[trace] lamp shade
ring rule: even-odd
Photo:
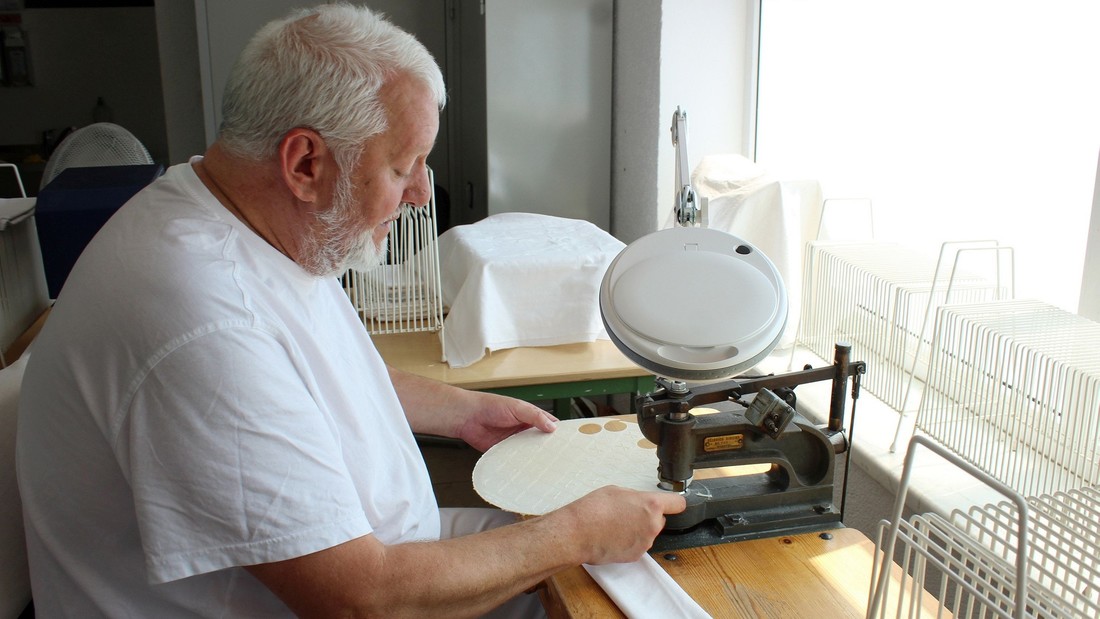
[[[726,232],[707,228],[677,227],[652,233],[626,246],[610,264],[600,285],[600,310],[607,332],[621,352],[642,367],[664,377],[677,380],[698,381],[727,378],[754,366],[774,349],[786,326],[788,302],[782,279],[771,260],[751,244]]]

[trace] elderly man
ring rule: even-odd
[[[460,438],[481,450],[528,426],[553,432],[554,418],[518,400],[460,390],[386,368],[334,277],[346,268],[377,263],[381,245],[401,203],[424,204],[430,195],[424,160],[433,146],[445,94],[438,66],[416,40],[364,9],[330,3],[269,24],[250,41],[230,78],[219,139],[203,156],[174,167],[119,210],[80,257],[29,359],[20,410],[17,454],[36,609],[40,617],[83,616],[474,616],[490,611],[567,565],[635,560],[649,547],[668,514],[684,508],[680,495],[604,488],[546,516],[463,536],[463,518],[438,509],[412,431]]]

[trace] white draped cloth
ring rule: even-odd
[[[604,274],[611,260],[625,247],[623,243],[588,221],[528,213],[499,213],[473,224],[454,227],[439,236],[439,247],[444,305],[450,308],[444,323],[444,349],[450,367],[465,367],[478,361],[489,351],[525,346],[547,346],[607,339],[598,307],[598,291]]]

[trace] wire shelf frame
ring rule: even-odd
[[[867,618],[931,616],[940,617],[1011,618],[1040,617],[1054,619],[1100,617],[1100,575],[1094,561],[1100,545],[1100,495],[1094,487],[1027,499],[927,436],[917,435],[910,440],[892,519],[880,522],[868,602]],[[902,518],[917,447],[927,448],[1003,495],[1006,501],[954,511],[948,518],[932,513]],[[903,570],[895,592],[891,590],[895,558]],[[936,607],[930,610],[928,600],[934,600]]]
[[[949,303],[986,301],[1013,296],[1012,250],[989,240],[943,243],[938,258],[895,243],[875,242],[815,241],[808,244],[804,262],[803,311],[795,341],[825,359],[836,341],[849,341],[854,351],[876,370],[865,377],[864,387],[889,406],[901,412],[915,409],[914,380],[923,380],[930,340],[928,315],[937,307]]]
[[[1024,495],[1034,496],[1100,484],[1100,324],[1039,301],[1020,300],[944,307],[937,312],[927,381],[915,427]]]

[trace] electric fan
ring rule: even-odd
[[[71,133],[63,139],[49,159],[42,176],[40,188],[45,186],[65,169],[72,167],[87,167],[150,164],[154,163],[148,151],[136,137],[126,129],[113,123],[101,122],[86,126]]]

